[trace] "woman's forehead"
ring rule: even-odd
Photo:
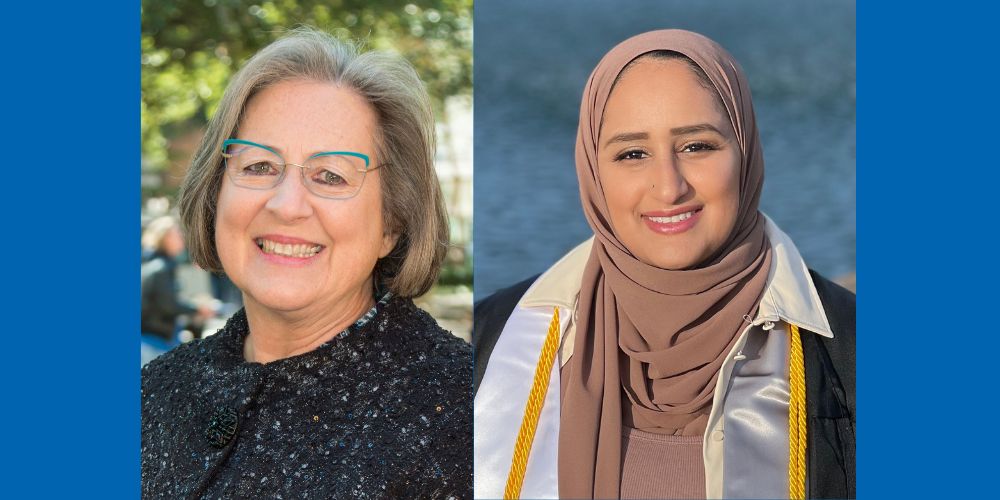
[[[731,129],[727,116],[720,107],[718,95],[704,86],[698,76],[685,60],[677,59],[664,59],[647,58],[637,60],[623,71],[611,93],[604,110],[601,134],[605,135],[607,129],[626,128],[652,124],[660,124],[671,128],[692,126],[707,123],[720,130]]]
[[[293,152],[305,153],[349,147],[370,150],[376,131],[376,117],[373,108],[361,95],[351,88],[324,82],[295,80],[278,83],[262,90],[247,102],[238,130],[239,138],[253,141],[270,147],[282,154]]]

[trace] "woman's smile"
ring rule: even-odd
[[[641,217],[643,221],[649,229],[656,233],[663,234],[675,234],[684,232],[694,227],[700,219],[702,207],[681,207],[683,208],[666,211],[651,211],[642,213]]]
[[[325,246],[320,244],[299,238],[282,235],[274,235],[270,234],[253,239],[264,259],[277,264],[299,266],[306,265],[313,261],[316,256],[323,252]]]

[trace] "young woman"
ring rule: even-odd
[[[643,33],[616,46],[598,64],[584,90],[576,149],[576,166],[584,212],[594,235],[538,277],[499,292],[476,306],[475,488],[477,497],[588,498],[854,497],[854,295],[809,270],[790,239],[758,210],[764,175],[764,163],[747,80],[737,62],[722,47],[701,35],[676,29]]]

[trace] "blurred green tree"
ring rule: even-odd
[[[214,111],[230,76],[254,53],[296,26],[307,25],[358,41],[366,48],[395,51],[411,62],[427,86],[437,113],[444,112],[444,98],[454,95],[471,95],[472,81],[472,0],[401,1],[397,0],[280,0],[255,2],[240,0],[176,0],[167,2],[143,0],[141,4],[141,127],[144,170],[161,171],[168,167],[168,141],[205,124]],[[146,194],[172,194],[169,187]]]

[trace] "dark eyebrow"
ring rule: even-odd
[[[605,147],[606,147],[613,143],[618,142],[627,142],[637,140],[646,140],[649,138],[649,134],[644,132],[628,132],[624,133],[618,134],[612,137],[605,143]]]
[[[724,135],[719,129],[712,125],[707,123],[674,128],[670,130],[672,135],[686,135],[701,132],[713,132],[720,135]],[[605,143],[605,147],[617,142],[626,142],[638,140],[649,140],[649,134],[645,132],[624,132],[616,135],[612,137]]]
[[[713,132],[720,135],[724,135],[721,131],[711,124],[705,123],[696,125],[680,127],[671,129],[671,133],[674,135],[685,135],[695,133],[708,131],[709,132]]]

